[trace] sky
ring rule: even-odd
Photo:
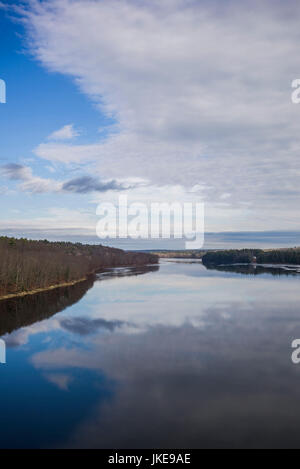
[[[130,203],[178,202],[205,203],[206,247],[282,245],[300,245],[300,220],[298,213],[300,190],[300,106],[291,102],[292,81],[299,78],[300,3],[296,1],[180,0],[45,0],[0,1],[0,78],[6,82],[8,102],[0,105],[0,167],[1,233],[21,237],[96,242],[97,207],[99,203],[117,202],[119,196],[126,194]],[[175,247],[174,241],[164,244],[117,240],[110,244],[136,248]]]

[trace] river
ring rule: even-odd
[[[7,346],[6,364],[0,365],[0,448],[181,448],[300,447],[300,366],[291,362],[291,342],[300,336],[300,280],[299,273],[278,268],[240,267],[208,269],[198,261],[178,260],[163,260],[158,267],[108,269],[82,284],[0,303],[0,333]]]

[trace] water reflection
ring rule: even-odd
[[[94,278],[90,277],[89,279],[72,286],[64,287],[32,295],[25,296],[3,301],[0,301],[0,336],[13,331],[46,319],[52,316],[70,306],[78,302],[94,284]]]
[[[84,336],[95,333],[100,329],[109,330],[107,331],[113,332],[117,328],[121,327],[124,323],[121,321],[108,321],[104,319],[96,319],[92,320],[88,318],[83,317],[75,318],[69,317],[60,321],[60,326],[68,331]]]
[[[297,276],[247,275],[238,272],[210,270],[198,263],[163,262],[159,270],[155,269],[142,276],[120,275],[115,271],[95,283],[82,300],[53,317],[28,327],[24,327],[6,336],[6,340],[19,340],[19,347],[8,350],[8,366],[0,369],[1,387],[0,413],[5,431],[0,429],[0,446],[132,448],[247,447],[300,447],[300,413],[299,400],[300,367],[293,365],[290,359],[292,338],[300,337],[299,280]],[[30,425],[28,430],[27,409],[30,414]]]
[[[0,300],[0,337],[6,334],[47,319],[73,305],[82,299],[89,289],[93,287],[95,281],[122,277],[127,276],[135,276],[140,275],[158,270],[159,266],[139,266],[137,267],[125,267],[110,269],[106,269],[94,276],[90,276],[87,280],[74,285],[55,289],[28,296],[18,297],[8,300]],[[65,320],[66,328],[71,325]]]
[[[246,264],[235,264],[231,265],[223,265],[215,266],[209,265],[205,267],[209,270],[216,270],[224,272],[229,272],[247,275],[262,275],[264,274],[276,276],[296,276],[300,274],[299,266],[272,265]]]
[[[159,270],[159,266],[157,265],[146,265],[148,266],[126,267],[118,267],[111,269],[104,269],[103,271],[96,274],[96,278],[97,280],[101,280],[117,278],[123,277],[136,276],[144,274],[151,272],[155,272]]]

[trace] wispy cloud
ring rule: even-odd
[[[33,175],[31,168],[17,164],[8,164],[0,167],[0,173],[9,180],[22,181],[19,187],[23,192],[39,193],[56,192],[60,193],[67,192],[71,192],[81,194],[85,194],[94,192],[98,192],[102,193],[110,191],[122,191],[131,189],[137,187],[138,183],[131,183],[119,182],[116,180],[102,180],[88,176],[84,176],[65,181],[59,181],[52,179],[38,177]]]
[[[111,190],[122,190],[124,180],[138,178],[149,181],[148,201],[160,187],[161,200],[167,200],[171,188],[182,188],[180,195],[200,184],[204,189],[207,211],[207,229],[212,231],[264,229],[299,229],[300,165],[299,155],[300,143],[300,107],[292,104],[290,98],[292,80],[300,74],[297,64],[299,38],[300,4],[294,0],[268,2],[264,0],[227,1],[161,0],[146,1],[116,0],[28,0],[14,9],[25,24],[30,50],[44,67],[72,78],[83,93],[116,125],[113,133],[100,136],[94,142],[82,144],[72,140],[78,133],[76,126],[69,124],[58,130],[33,150],[36,157],[49,162],[69,175],[58,181],[53,173],[50,179],[35,176],[29,167],[7,167],[3,174],[11,183],[17,180],[20,191],[84,194],[92,193],[111,196]],[[69,176],[74,166],[85,170],[77,177]],[[141,190],[136,196],[136,201],[145,195]]]
[[[8,179],[22,182],[19,186],[20,190],[27,192],[36,193],[57,192],[61,190],[61,183],[56,181],[56,180],[38,177],[33,175],[31,168],[17,164],[12,163],[12,164],[3,165],[0,169],[1,174]]]
[[[94,101],[103,112],[117,121],[121,131],[91,145],[76,145],[45,143],[36,148],[36,155],[47,160],[65,163],[81,163],[92,162],[94,170],[107,175],[111,179],[117,179],[121,176],[147,178],[154,184],[180,184],[186,187],[208,181],[215,189],[207,194],[212,201],[219,200],[223,193],[231,193],[231,204],[250,203],[262,212],[268,207],[279,208],[282,196],[270,197],[269,190],[288,186],[300,196],[299,173],[299,108],[290,103],[291,80],[299,75],[294,58],[298,56],[300,9],[299,1],[273,2],[263,1],[200,2],[181,0],[159,0],[135,2],[127,0],[104,0],[97,2],[90,0],[29,1],[28,7],[19,11],[27,28],[32,52],[48,69],[73,77],[80,89]],[[296,209],[294,196],[287,199]]]
[[[32,176],[32,172],[30,168],[18,164],[12,163],[11,163],[1,167],[1,169],[2,175],[11,180],[27,180],[31,178]]]
[[[80,135],[79,131],[75,129],[73,124],[69,124],[71,125],[65,125],[65,126],[49,135],[48,140],[70,140]]]

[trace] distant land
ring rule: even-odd
[[[158,250],[156,251],[144,251],[142,252],[149,253],[150,253],[159,257],[160,258],[173,258],[200,259],[206,254],[207,250]]]
[[[250,249],[210,250],[206,249],[196,250],[160,250],[126,251],[101,245],[94,245],[66,242],[51,242],[47,240],[34,241],[23,238],[19,239],[2,236],[0,240],[0,299],[4,299],[36,293],[42,291],[70,285],[84,280],[104,268],[120,266],[138,266],[157,263],[159,258],[202,259],[203,265],[220,265],[256,263],[261,264],[283,264],[300,265],[300,247],[275,249]]]
[[[173,251],[181,251],[185,250],[185,239],[153,239],[109,238],[101,240],[95,235],[77,235],[66,232],[56,232],[52,229],[50,233],[40,230],[19,232],[12,229],[1,229],[2,235],[19,238],[24,237],[31,239],[37,240],[46,238],[54,242],[59,241],[63,242],[66,241],[74,243],[79,242],[83,244],[98,245],[100,241],[103,246],[118,248],[126,251],[130,250],[139,251],[160,251],[164,250]],[[250,247],[255,249],[282,248],[287,248],[300,245],[300,231],[287,231],[255,231],[225,232],[205,232],[205,241],[202,250],[229,249],[241,249]]]
[[[237,263],[246,264],[254,263],[263,264],[283,264],[300,265],[300,247],[292,247],[294,248],[264,249],[245,249],[215,250],[186,250],[172,251],[164,250],[150,251],[150,253],[159,257],[159,258],[196,259],[202,259],[203,265],[239,264]]]
[[[262,250],[258,249],[225,250],[207,252],[202,258],[203,265],[249,264],[253,263],[262,264],[279,264],[300,265],[300,247],[295,247],[293,248],[271,249]]]

